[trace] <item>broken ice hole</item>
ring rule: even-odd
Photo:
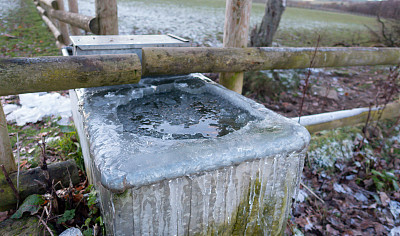
[[[119,106],[117,110],[118,116],[124,128],[124,132],[131,132],[139,135],[150,136],[163,139],[199,139],[220,137],[239,129],[245,126],[248,122],[257,119],[243,109],[233,105],[224,99],[208,92],[196,93],[195,94],[176,89],[175,90],[148,95],[141,98],[131,100],[128,104]]]

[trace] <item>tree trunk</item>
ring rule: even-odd
[[[98,19],[99,23],[99,34],[102,35],[117,35],[119,34],[118,29],[118,17],[117,4],[117,0],[95,0],[96,18]]]
[[[248,40],[248,33],[250,20],[251,6],[252,0],[226,0],[226,10],[224,31],[223,44],[224,47],[238,47],[242,48],[247,46]],[[235,72],[233,73],[221,73],[219,77],[219,82],[227,88],[240,93],[242,92],[243,78],[243,72]]]
[[[0,104],[0,164],[4,165],[7,172],[13,172],[17,170],[17,169],[13,155],[9,137],[8,132],[6,119],[2,106],[1,101]]]
[[[268,0],[266,4],[265,13],[262,20],[260,27],[255,27],[252,31],[250,37],[250,46],[255,47],[268,47],[272,45],[273,38],[278,28],[280,21],[282,15],[285,9],[286,5],[286,0]]]

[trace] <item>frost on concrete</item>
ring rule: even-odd
[[[61,233],[59,236],[83,236],[83,235],[79,229],[74,227],[70,227],[72,228],[69,228]]]
[[[189,83],[186,77],[179,77],[172,81],[165,79],[144,79],[138,86],[132,85],[109,88],[97,88],[80,90],[78,96],[81,96],[79,103],[83,103],[85,111],[83,115],[87,121],[86,128],[91,135],[92,151],[95,155],[95,161],[102,172],[102,183],[110,189],[117,191],[123,191],[127,188],[135,187],[153,183],[166,178],[172,178],[195,173],[201,170],[217,169],[228,164],[239,163],[243,161],[261,158],[266,155],[274,155],[281,152],[291,150],[301,150],[307,142],[309,137],[308,132],[304,133],[304,128],[289,120],[268,110],[263,106],[211,82],[199,79],[195,82],[204,84],[198,88],[193,83],[187,86],[181,84]],[[227,101],[238,110],[244,110],[247,117],[252,117],[244,127],[232,133],[227,132],[224,136],[211,139],[201,139],[194,137],[180,141],[163,137],[168,136],[159,126],[158,120],[144,120],[150,123],[142,127],[143,131],[134,133],[129,122],[135,123],[136,116],[141,115],[145,116],[150,112],[147,108],[141,112],[132,108],[131,117],[122,115],[121,112],[134,102],[140,101],[144,102],[143,107],[147,103],[152,103],[155,109],[162,106],[155,103],[160,94],[168,93],[172,91],[185,91],[192,94],[206,93],[211,97],[216,97],[218,102]],[[163,135],[143,135],[148,133],[145,129],[158,130]],[[176,119],[165,118],[171,127]],[[216,154],[214,150],[220,150],[218,159],[212,158]],[[154,101],[140,100],[145,97],[153,97]],[[175,118],[181,115],[170,113]],[[276,146],[264,145],[269,142]],[[168,116],[160,111],[160,116]],[[117,153],[120,158],[114,158]],[[280,142],[286,142],[285,146]],[[165,98],[164,103],[168,102]]]
[[[6,115],[6,119],[11,122],[16,122],[17,126],[22,126],[28,123],[34,123],[39,121],[46,117],[52,116],[61,117],[61,119],[58,123],[61,125],[67,125],[69,122],[69,118],[72,116],[70,99],[58,93],[30,93],[26,94],[19,94],[20,102],[20,106],[13,104],[4,104],[4,111]]]

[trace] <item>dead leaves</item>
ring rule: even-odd
[[[381,204],[382,202],[382,206],[386,207],[390,203],[390,199],[385,192],[381,192],[379,193]]]
[[[400,225],[400,217],[397,217],[397,203],[400,207],[400,192],[398,188],[393,187],[391,181],[384,182],[384,186],[377,185],[377,180],[374,176],[380,177],[380,181],[390,178],[395,179],[399,179],[400,169],[400,158],[397,156],[387,159],[381,157],[378,153],[374,152],[374,159],[367,159],[365,152],[361,151],[355,151],[353,158],[346,162],[339,160],[335,163],[334,168],[327,170],[317,170],[311,161],[310,165],[305,166],[303,172],[303,178],[304,186],[300,187],[308,186],[315,194],[321,198],[324,202],[320,201],[314,196],[309,194],[305,201],[296,203],[293,208],[293,217],[289,222],[286,234],[291,235],[298,229],[305,235],[387,235],[396,225]],[[388,149],[386,153],[393,154],[399,151]],[[380,138],[380,135],[373,135],[373,138]],[[394,146],[398,143],[394,141]],[[379,186],[383,190],[378,190]],[[371,138],[370,143],[374,142]]]

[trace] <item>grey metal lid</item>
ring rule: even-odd
[[[79,36],[69,36],[74,46],[82,50],[104,50],[127,49],[149,47],[178,47],[189,46],[191,45],[190,41],[170,34],[166,35],[101,35]]]

